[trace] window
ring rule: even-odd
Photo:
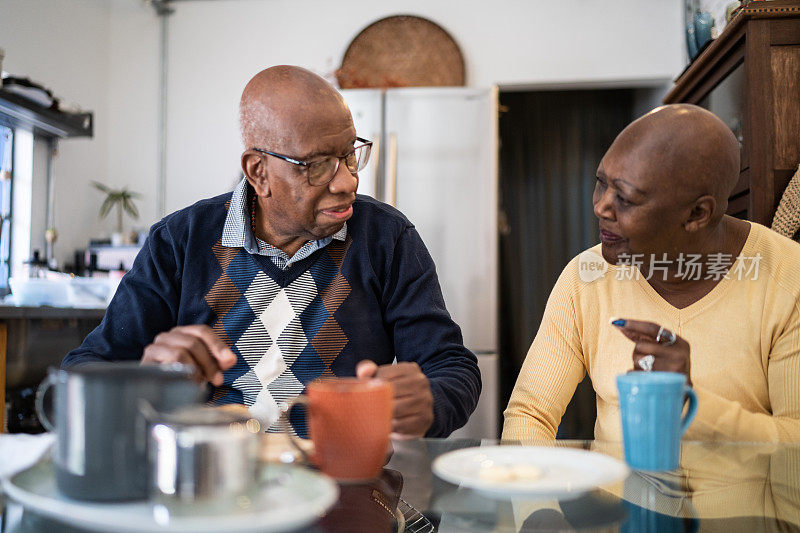
[[[12,166],[13,156],[13,131],[6,127],[0,126],[0,296],[8,294],[9,290],[8,281],[10,274],[11,240],[12,210],[12,181],[13,171]]]

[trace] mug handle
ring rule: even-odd
[[[689,426],[695,417],[697,410],[698,402],[696,394],[690,386],[684,386],[684,403],[688,402],[688,407],[686,415],[682,418],[680,431],[682,436],[686,432]]]
[[[40,421],[48,432],[54,432],[56,429],[50,418],[47,414],[44,407],[44,399],[46,394],[52,386],[56,384],[56,373],[52,369],[37,388],[34,400],[35,411]]]
[[[156,410],[148,400],[141,397],[138,401],[138,411],[144,418],[148,423],[155,423],[159,418],[160,413]]]
[[[291,424],[289,420],[289,416],[293,408],[299,404],[304,406],[307,410],[309,404],[308,397],[304,395],[300,395],[293,399],[282,414],[281,417],[283,421],[283,431],[289,438],[290,444],[299,452],[305,463],[312,464],[312,459],[306,451],[299,445],[300,438],[293,434],[291,430]]]

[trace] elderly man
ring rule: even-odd
[[[240,160],[245,177],[233,192],[209,199],[172,214],[155,224],[131,271],[124,278],[100,326],[63,360],[64,367],[94,360],[140,360],[144,363],[187,363],[196,366],[199,377],[211,383],[211,404],[243,404],[275,428],[283,403],[301,393],[308,382],[321,376],[378,376],[395,384],[393,433],[409,436],[446,436],[466,422],[478,400],[481,384],[475,356],[464,347],[460,330],[447,313],[432,260],[413,225],[398,210],[367,197],[356,195],[358,172],[368,161],[371,143],[357,137],[349,111],[341,95],[321,78],[299,67],[277,66],[260,72],[245,86],[240,105],[242,136],[246,148]],[[305,431],[299,419],[294,428]]]
[[[601,244],[577,256],[564,270],[551,293],[541,325],[522,368],[505,415],[503,439],[552,439],[577,384],[588,372],[597,395],[596,439],[622,440],[615,377],[632,369],[683,372],[697,391],[699,410],[685,437],[693,440],[800,441],[800,245],[762,226],[725,215],[727,200],[739,176],[739,146],[731,131],[716,116],[694,105],[662,106],[631,124],[617,137],[599,164],[593,202],[599,223]]]

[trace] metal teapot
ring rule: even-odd
[[[169,413],[159,413],[143,401],[140,408],[148,419],[149,425],[151,480],[151,496],[156,500],[166,504],[196,503],[202,501],[218,503],[246,496],[257,487],[261,472],[259,453],[261,426],[258,420],[251,418],[245,409],[235,411],[203,406],[186,407]]]

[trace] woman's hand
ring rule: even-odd
[[[686,376],[687,382],[691,387],[690,362],[690,346],[688,342],[671,331],[657,324],[650,322],[622,319],[614,319],[610,323],[615,326],[629,339],[635,343],[632,358],[634,371],[647,371],[652,370],[682,373]]]

